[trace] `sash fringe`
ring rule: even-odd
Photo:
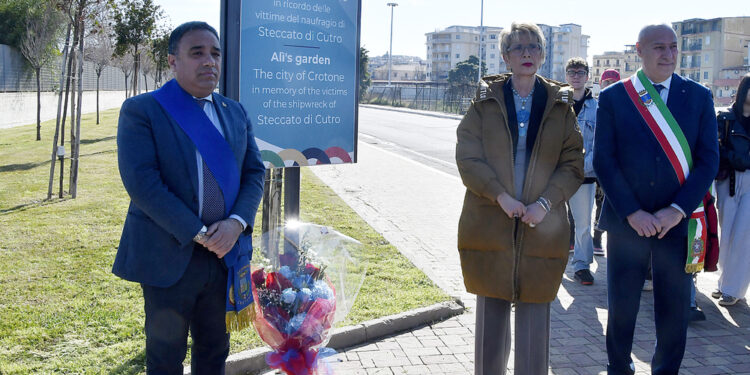
[[[255,314],[254,307],[254,302],[238,312],[232,311],[228,311],[225,318],[226,324],[227,333],[233,332],[237,332],[243,329],[250,327],[254,318]]]
[[[688,273],[694,273],[702,271],[704,266],[704,262],[699,262],[701,263],[693,264],[686,264],[685,268],[685,272]]]

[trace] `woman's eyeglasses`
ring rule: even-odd
[[[521,56],[526,49],[531,55],[537,55],[541,53],[542,48],[541,44],[537,43],[532,43],[527,45],[519,44],[513,45],[507,48],[506,52],[514,56]]]

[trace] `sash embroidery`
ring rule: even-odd
[[[239,192],[240,182],[240,169],[230,146],[205,113],[195,102],[192,96],[179,86],[174,78],[155,91],[151,95],[188,136],[194,144],[219,185],[225,201],[225,216],[229,216]],[[250,262],[252,248],[251,237],[242,233],[231,251],[224,256],[223,260],[228,269],[226,300],[226,331],[237,331],[250,326],[254,310],[252,306],[253,298],[250,292]]]
[[[624,82],[625,89],[632,102],[661,146],[672,166],[679,183],[683,185],[689,174],[693,164],[691,152],[684,134],[668,108],[642,70],[638,70],[632,77]],[[701,202],[698,208],[689,216],[688,231],[686,273],[694,273],[703,269],[708,233],[703,203]]]

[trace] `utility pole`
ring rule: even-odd
[[[478,76],[478,84],[481,80],[481,68],[483,59],[482,52],[483,52],[482,47],[484,35],[483,20],[483,0],[481,0],[480,17],[480,31],[479,50],[479,54],[478,59],[479,57]]]
[[[391,16],[390,39],[389,56],[388,63],[388,86],[391,86],[391,81],[392,59],[392,54],[393,20],[393,15],[394,7],[399,5],[397,3],[393,2],[386,4],[391,7]]]

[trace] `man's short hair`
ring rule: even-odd
[[[198,30],[206,30],[210,32],[219,40],[218,32],[211,26],[205,22],[201,21],[191,21],[182,24],[175,28],[170,35],[168,46],[168,53],[173,55],[177,55],[177,50],[179,43],[185,34],[191,31]]]
[[[639,44],[643,43],[643,41],[647,35],[658,29],[668,29],[672,31],[676,35],[675,31],[672,27],[665,23],[660,24],[653,24],[644,26],[639,32],[637,42]]]
[[[501,53],[505,56],[507,56],[509,47],[513,42],[518,41],[521,35],[526,35],[532,39],[537,39],[542,48],[541,51],[541,64],[544,63],[546,55],[546,41],[542,31],[536,24],[529,22],[512,22],[510,29],[505,29],[500,33],[501,45]]]
[[[580,68],[584,68],[587,73],[589,72],[589,68],[588,64],[585,59],[584,59],[580,57],[571,57],[567,62],[565,67],[565,71],[566,71],[571,68],[577,69]]]

